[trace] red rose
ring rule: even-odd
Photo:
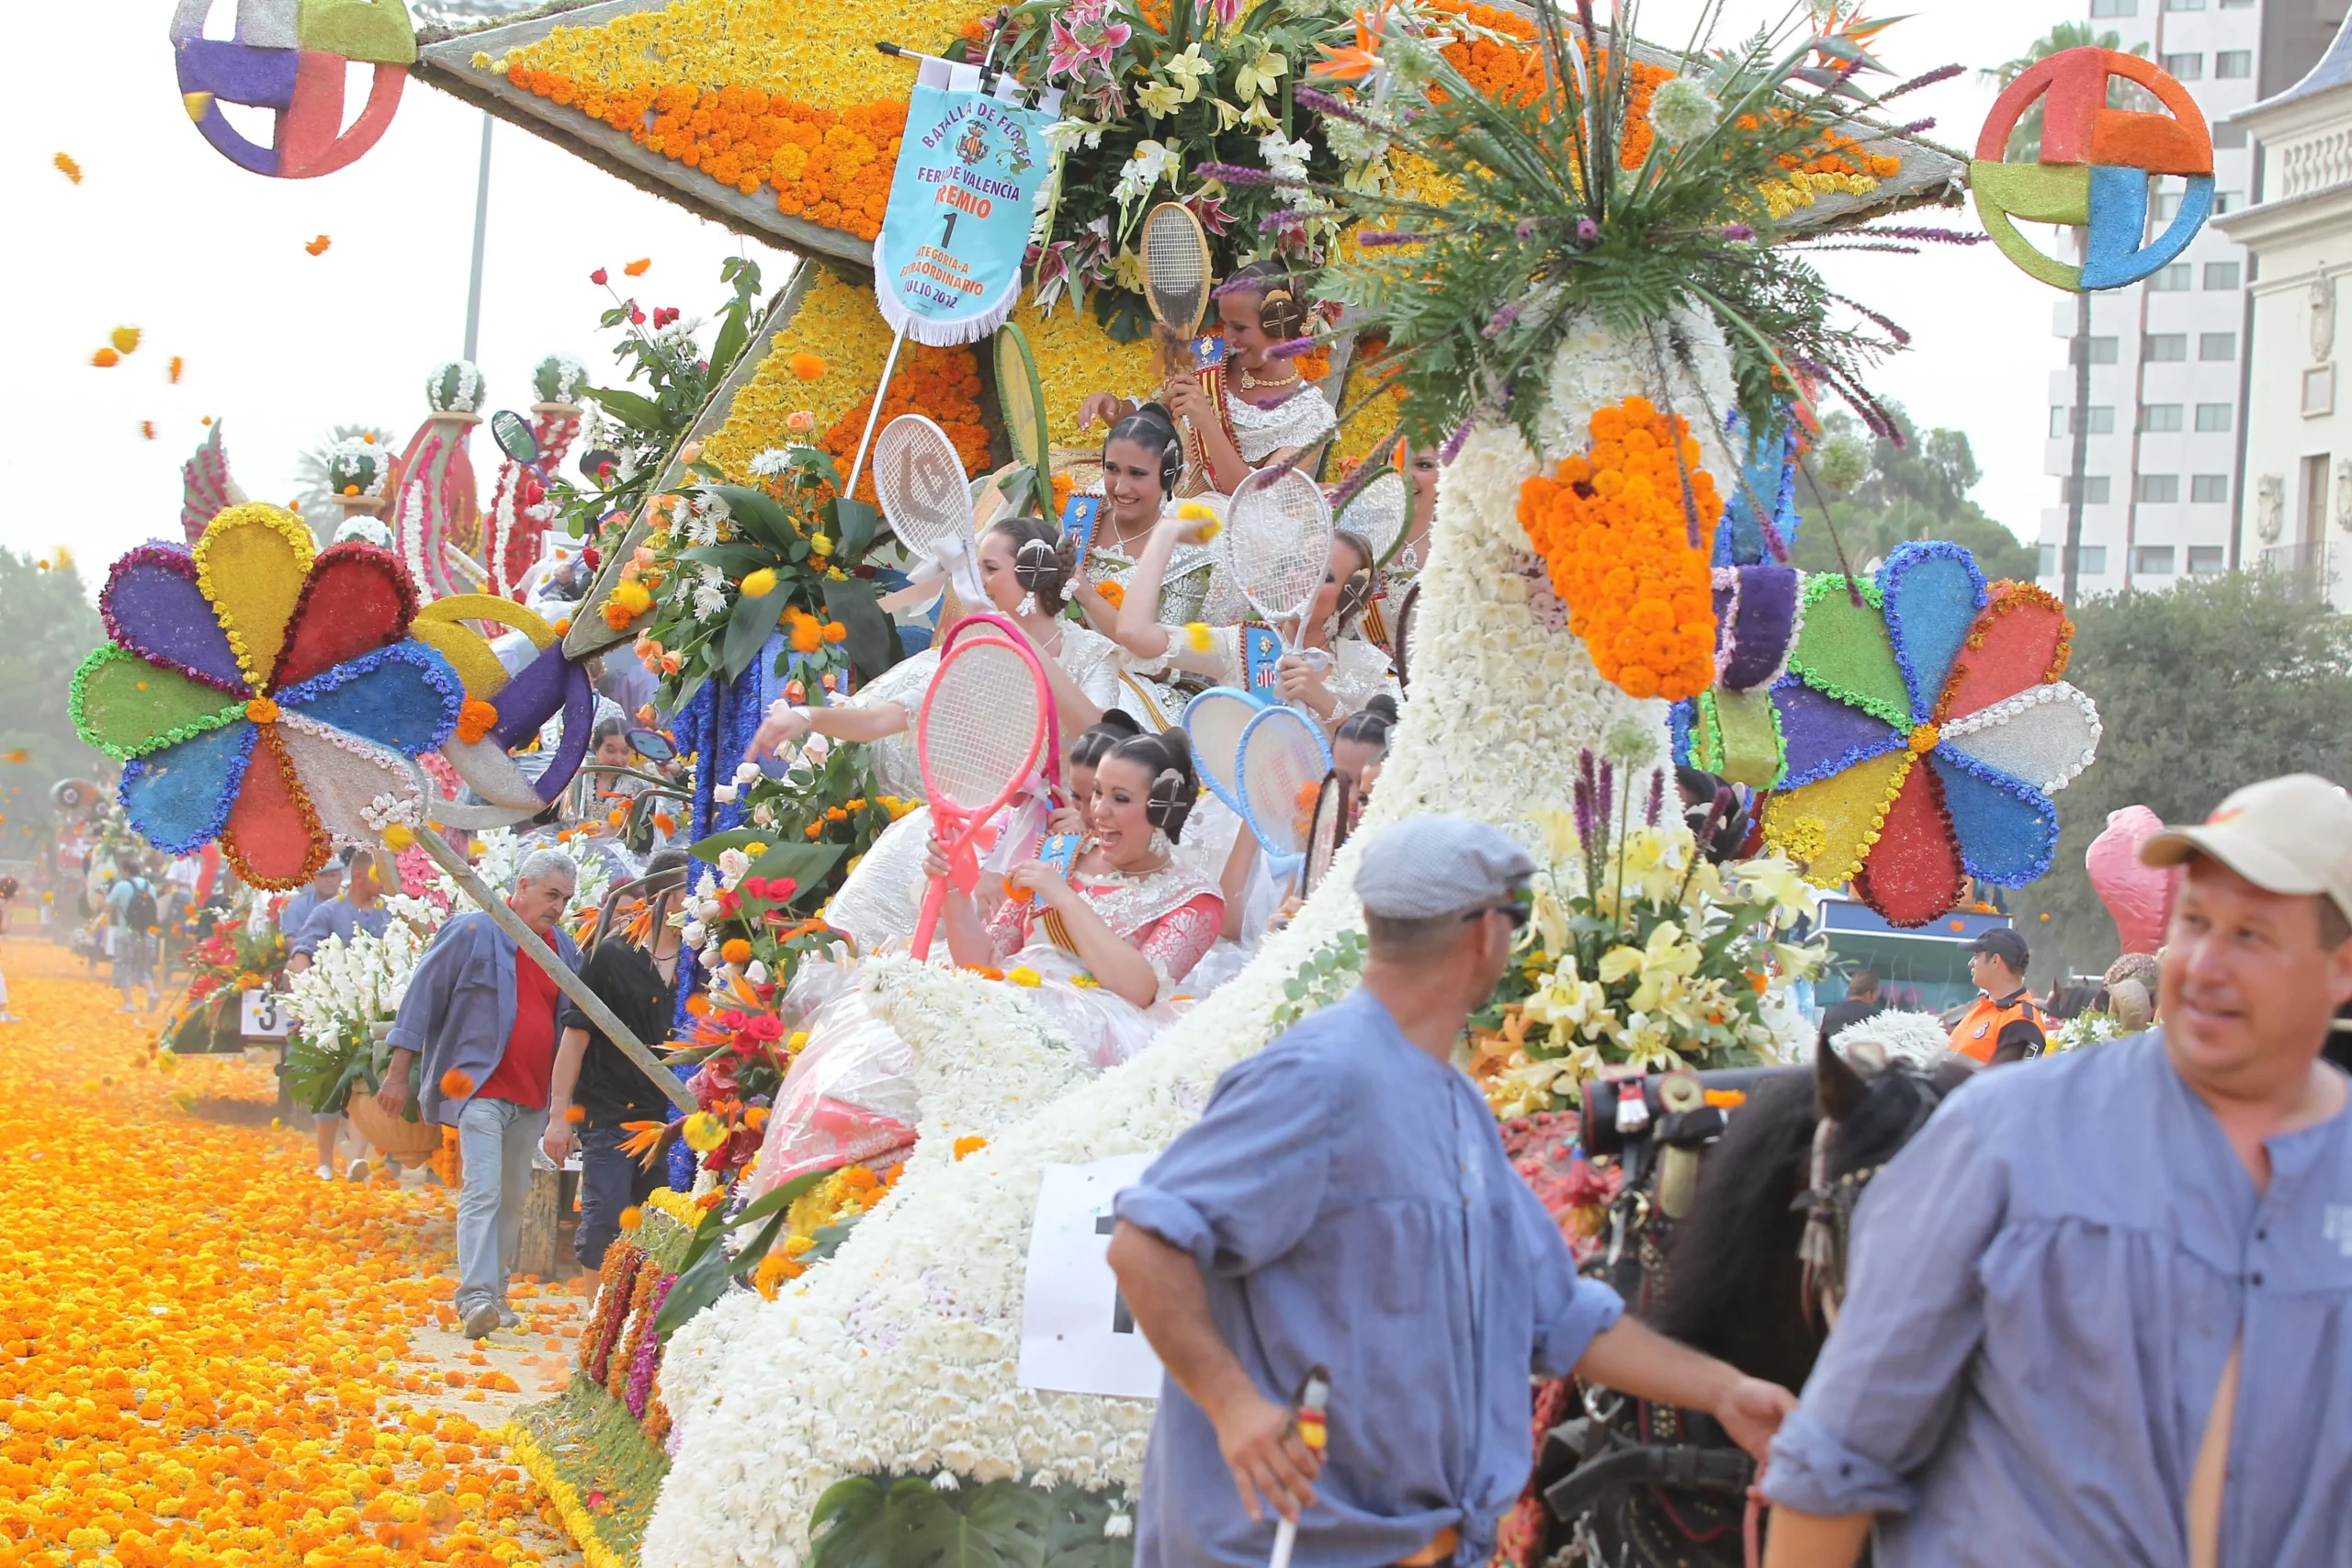
[[[608,274],[606,270],[600,267],[590,274],[592,283],[600,287],[605,286],[608,282]]]
[[[746,1026],[747,1032],[755,1038],[765,1041],[775,1041],[782,1038],[784,1034],[783,1021],[773,1015],[762,1015],[751,1020]]]
[[[766,879],[747,874],[739,883],[737,890],[742,897],[753,898],[763,898],[768,897],[767,889],[768,884]]]

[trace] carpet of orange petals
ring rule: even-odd
[[[317,1181],[305,1134],[270,1125],[271,1072],[238,1058],[155,1058],[151,1021],[114,1013],[114,992],[58,949],[12,942],[0,948],[21,1022],[0,1026],[0,1213],[11,1265],[0,1274],[0,1563],[113,1565],[427,1562],[466,1565],[546,1562],[565,1549],[493,1433],[514,1380],[434,1325],[448,1298],[450,1195],[432,1187]],[[519,1299],[535,1334],[556,1331],[555,1303]],[[428,1363],[435,1341],[453,1369]]]

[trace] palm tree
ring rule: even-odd
[[[1979,74],[2005,88],[2041,62],[2068,50],[2089,46],[2121,50],[2120,36],[2116,30],[2096,35],[2087,22],[2060,22],[2022,55],[1993,67],[1981,69]],[[2019,118],[2009,138],[2004,155],[2011,161],[2030,161],[2039,157],[2043,102],[2039,96]],[[2111,80],[2109,88],[2111,102],[2118,95],[2118,89],[2133,85]],[[2149,46],[2144,41],[2132,45],[2126,52],[2144,56]]]

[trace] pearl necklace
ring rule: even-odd
[[[1277,378],[1262,378],[1254,376],[1248,367],[1236,365],[1240,387],[1245,389],[1252,389],[1293,385],[1302,379],[1295,364],[1290,364],[1290,375]]]

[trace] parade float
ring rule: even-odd
[[[593,594],[562,628],[467,588],[512,560],[451,490],[480,382],[452,365],[393,493],[401,549],[319,560],[380,592],[365,646],[317,650],[289,682],[240,641],[171,701],[109,689],[130,800],[154,749],[198,743],[277,762],[264,786],[144,802],[157,842],[223,839],[249,880],[296,876],[323,833],[410,840],[543,807],[577,757],[580,671],[595,656],[643,660],[695,773],[689,823],[700,856],[679,1020],[680,1113],[638,1138],[672,1177],[608,1258],[571,1389],[509,1432],[594,1562],[885,1564],[911,1551],[975,1562],[1125,1562],[1150,1405],[1148,1352],[1117,1331],[1101,1247],[1040,1293],[1041,1184],[1136,1168],[1196,1115],[1220,1071],[1351,984],[1362,948],[1346,855],[1294,921],[1139,1058],[1098,1077],[1081,1071],[1016,978],[876,959],[854,981],[912,1049],[920,1136],[895,1164],[820,1171],[750,1196],[763,1106],[803,1036],[778,1009],[793,972],[847,955],[811,911],[842,866],[903,807],[836,762],[776,771],[744,760],[767,698],[871,680],[908,642],[877,603],[898,559],[857,474],[877,423],[916,411],[940,425],[969,478],[1021,463],[1037,496],[1086,440],[1075,414],[1084,394],[1148,389],[1158,370],[1136,230],[1154,203],[1181,203],[1208,234],[1216,272],[1272,254],[1307,278],[1325,309],[1291,351],[1342,411],[1325,479],[1376,468],[1400,438],[1446,460],[1413,623],[1411,694],[1365,828],[1423,811],[1484,818],[1543,851],[1542,918],[1520,971],[1480,1022],[1476,1063],[1521,1148],[1587,1073],[1770,1059],[1794,1039],[1787,991],[1819,958],[1794,932],[1815,886],[1849,885],[1894,919],[1934,919],[1967,886],[2039,875],[2056,835],[2048,795],[2092,760],[2098,719],[2063,676],[2068,628],[2055,602],[1931,545],[1808,581],[1785,564],[1792,493],[1824,400],[1880,423],[1864,378],[1902,329],[1826,287],[1805,253],[1974,239],[1883,220],[1960,199],[1972,166],[1903,122],[1903,93],[1870,57],[1877,25],[1832,6],[1782,35],[1678,53],[1639,42],[1634,17],[1452,5],[1122,7],[1105,1],[786,12],[762,0],[608,0],[421,43],[416,73],[631,182],[803,258],[778,299],[757,309],[742,277],[707,362],[663,358],[662,401],[587,390],[634,438],[629,460],[567,513],[602,562]],[[1059,95],[1040,136],[1013,141],[1030,243],[1002,315],[929,342],[869,276],[889,249],[918,69],[1012,123]],[[1707,872],[1664,805],[1679,756],[1767,793],[1751,860]],[[1978,197],[2064,220],[2079,183],[2109,273],[2124,271],[2081,96],[2080,150],[2026,180],[1979,146]],[[300,711],[341,683],[325,655],[413,666],[391,715]],[[226,513],[184,560],[144,560],[157,603],[209,589]],[[288,584],[318,570],[271,518],[245,515],[241,544]],[[1091,1371],[1037,1354],[1049,1310],[1102,1341]],[[436,752],[487,804],[458,808],[403,759]],[[487,658],[477,620],[524,630],[535,655],[520,672]],[[558,763],[533,780],[513,756],[561,712]]]

